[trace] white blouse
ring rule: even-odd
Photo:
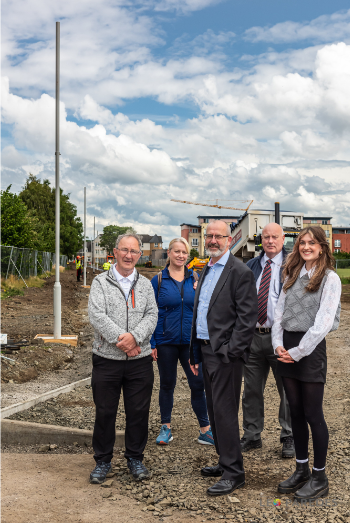
[[[298,346],[288,350],[289,353],[293,360],[298,361],[304,357],[312,353],[315,348],[330,331],[333,325],[341,294],[341,282],[339,277],[334,271],[330,271],[323,289],[320,303],[320,307],[316,315],[314,324],[305,334],[300,341]],[[284,308],[286,293],[282,290],[275,310],[274,323],[272,329],[272,343],[275,354],[276,348],[283,345],[283,330],[281,324]],[[305,263],[300,272],[300,278],[307,273],[311,280],[315,267],[307,272]]]

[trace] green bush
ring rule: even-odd
[[[7,288],[9,289],[4,289],[2,293],[1,294],[1,298],[3,299],[12,297],[17,296],[23,296],[24,294],[23,290],[18,288]]]

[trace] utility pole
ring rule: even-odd
[[[56,22],[56,113],[55,146],[55,273],[54,296],[54,331],[53,335],[54,339],[61,339],[61,295],[60,274],[59,270],[60,266],[60,190],[59,167],[59,136],[60,114],[59,109],[60,97],[60,22]]]
[[[84,274],[83,283],[85,287],[86,285],[86,268],[87,264],[86,247],[86,187],[84,187]]]
[[[94,228],[93,245],[93,255],[92,260],[93,270],[93,274],[95,271],[95,215],[94,218]]]

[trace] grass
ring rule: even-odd
[[[346,269],[337,269],[337,274],[340,276],[338,277],[350,278],[350,268]]]
[[[15,296],[23,296],[26,286],[22,279],[18,279],[15,275],[10,275],[7,279],[1,278],[1,299],[9,298]],[[45,282],[46,277],[55,273],[53,272],[38,276],[29,278],[25,280],[27,287],[35,287],[39,288],[43,286]]]

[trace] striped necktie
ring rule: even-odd
[[[259,288],[258,295],[258,322],[262,327],[267,321],[267,306],[268,302],[269,290],[271,279],[271,266],[272,260],[268,259],[264,267]]]

